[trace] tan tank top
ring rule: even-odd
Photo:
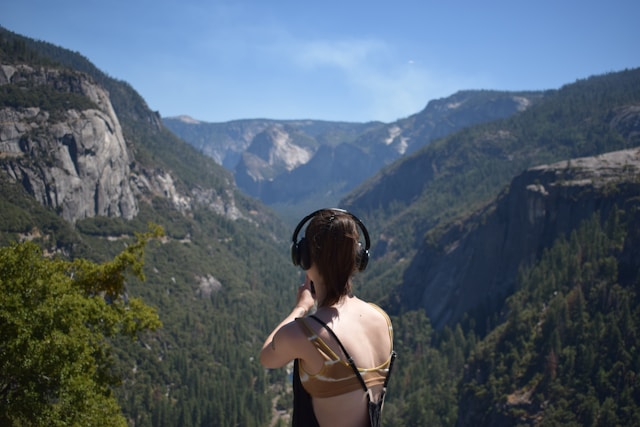
[[[350,365],[333,351],[316,333],[307,323],[306,318],[296,318],[295,320],[308,338],[324,358],[323,366],[317,374],[312,375],[305,371],[304,367],[300,363],[300,380],[305,390],[314,398],[332,397],[363,388]],[[370,304],[382,313],[387,321],[392,350],[388,359],[381,366],[365,369],[357,368],[368,388],[378,385],[383,385],[388,374],[393,348],[393,335],[392,326],[388,315],[375,304]]]

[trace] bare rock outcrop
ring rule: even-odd
[[[72,223],[82,219],[97,216],[116,217],[131,219],[137,215],[140,202],[148,202],[155,197],[165,198],[178,211],[186,215],[197,206],[203,206],[222,216],[234,220],[246,217],[236,205],[231,179],[222,191],[209,188],[185,188],[173,171],[144,165],[136,161],[124,137],[121,125],[112,105],[108,92],[85,74],[62,69],[36,68],[25,65],[0,65],[0,85],[11,85],[18,93],[15,100],[8,99],[0,109],[0,168],[9,178],[19,183],[43,205],[56,210],[66,220]],[[23,99],[20,92],[26,95]]]
[[[9,176],[19,182],[42,204],[58,210],[63,218],[71,222],[95,215],[132,218],[138,213],[138,207],[130,181],[130,158],[120,124],[111,104],[108,93],[81,74],[66,74],[62,71],[24,66],[1,66],[0,71],[0,84],[21,84],[29,87],[48,86],[60,91],[82,95],[90,101],[92,107],[79,109],[72,105],[52,116],[51,112],[38,106],[23,108],[0,108],[0,156],[3,160],[0,166]]]

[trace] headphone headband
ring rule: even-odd
[[[292,237],[292,241],[291,252],[294,265],[299,265],[305,270],[309,268],[308,261],[305,261],[304,257],[305,255],[300,252],[309,252],[304,241],[298,242],[298,234],[304,225],[315,216],[324,211],[331,211],[348,215],[353,219],[361,230],[365,241],[365,247],[359,251],[359,270],[361,271],[365,269],[368,262],[368,253],[370,246],[370,238],[367,229],[359,218],[346,210],[338,208],[325,208],[317,210],[306,216],[299,222],[294,231]]]

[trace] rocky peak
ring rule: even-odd
[[[420,114],[431,116],[445,115],[449,116],[459,111],[465,114],[473,113],[490,115],[492,117],[507,117],[513,114],[514,111],[524,111],[544,95],[542,92],[505,92],[486,90],[477,91],[469,90],[463,90],[445,98],[430,101],[425,108]]]
[[[279,124],[266,129],[254,138],[251,144],[246,151],[247,155],[252,155],[260,159],[262,163],[272,169],[290,171],[298,166],[307,162],[312,156],[313,152],[294,143],[290,134],[283,129]]]
[[[270,126],[255,136],[247,149],[242,153],[241,160],[236,167],[235,176],[237,184],[249,194],[257,197],[262,193],[265,183],[272,181],[275,177],[291,171],[299,166],[307,163],[314,153],[311,149],[296,143],[293,137],[282,125],[276,124]]]
[[[396,151],[399,156],[403,155],[406,151],[408,147],[409,138],[403,135],[402,128],[395,124],[387,127],[388,137],[383,140],[383,144],[386,146],[390,146],[394,147]]]

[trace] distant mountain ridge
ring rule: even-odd
[[[371,123],[365,124],[342,122],[331,122],[315,120],[289,120],[249,119],[218,123],[205,122],[186,116],[166,117],[162,119],[166,126],[183,139],[227,169],[233,171],[237,165],[241,161],[242,153],[246,151],[256,136],[268,130],[278,130],[291,136],[292,139],[297,140],[296,135],[299,135],[298,145],[302,147],[321,144],[334,145],[339,142],[351,140],[367,130],[378,126],[382,123]]]
[[[345,195],[381,168],[433,141],[467,126],[504,118],[525,110],[536,103],[545,95],[540,92],[461,91],[447,98],[430,101],[424,110],[407,118],[388,124],[373,122],[364,124],[307,120],[301,121],[247,120],[224,123],[205,123],[187,117],[166,118],[162,121],[179,136],[233,172],[238,186],[249,194],[272,206],[283,206],[289,209],[293,206],[334,205]]]

